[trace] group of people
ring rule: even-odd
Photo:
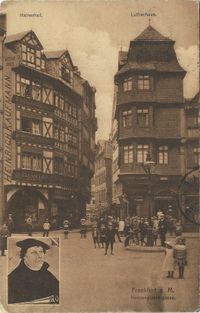
[[[110,247],[111,256],[112,254],[113,256],[113,251],[115,240],[116,242],[116,237],[118,238],[119,242],[122,242],[119,232],[119,224],[117,220],[116,219],[109,216],[107,219],[101,218],[98,220],[94,221],[92,228],[92,237],[95,249],[98,245],[99,248],[104,248],[105,246],[105,255],[107,255],[109,247]]]

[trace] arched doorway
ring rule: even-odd
[[[33,225],[35,229],[40,228],[48,214],[48,202],[46,198],[37,190],[32,188],[25,188],[15,192],[8,202],[7,205],[7,210],[8,214],[12,214],[13,219],[14,223],[15,231],[22,231],[24,230],[25,222],[26,217],[31,216],[33,220]]]
[[[152,212],[156,215],[159,210],[163,211],[166,215],[167,214],[169,209],[172,211],[172,215],[176,218],[178,218],[179,214],[179,212],[177,206],[177,194],[175,191],[168,189],[164,189],[162,190],[161,190],[154,195],[154,212]]]

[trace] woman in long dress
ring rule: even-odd
[[[162,271],[167,272],[167,278],[173,278],[174,272],[174,260],[173,249],[173,245],[169,242],[165,242],[165,256],[162,267]]]

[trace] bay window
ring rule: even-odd
[[[147,108],[138,108],[137,111],[137,123],[138,125],[143,127],[148,126],[149,126],[149,109]]]
[[[159,164],[168,164],[168,158],[169,160],[168,151],[168,146],[161,146],[159,147],[158,156],[158,160]]]
[[[26,169],[36,171],[42,171],[42,159],[41,155],[39,155],[28,153],[23,153],[22,156],[21,161],[22,159],[21,167],[22,169]]]
[[[132,90],[133,86],[132,85],[132,78],[128,78],[124,80],[123,83],[123,89],[124,91],[128,91]]]
[[[122,123],[123,127],[130,127],[132,124],[132,110],[126,110],[128,111],[123,111],[122,114]]]
[[[144,163],[146,161],[147,155],[148,153],[149,155],[149,145],[137,145],[137,162],[140,163]]]
[[[124,164],[134,163],[133,162],[133,145],[125,145],[123,148],[123,160]]]
[[[150,88],[150,76],[148,75],[139,75],[138,78],[138,89],[141,90],[149,90]]]

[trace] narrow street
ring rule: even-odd
[[[45,305],[29,306],[20,306],[15,305],[15,309],[9,306],[9,312],[48,312],[71,312],[124,311],[149,311],[153,312],[158,311],[194,311],[198,306],[198,296],[197,292],[198,286],[198,257],[197,253],[198,243],[198,238],[187,238],[188,256],[188,265],[185,270],[185,277],[183,280],[177,279],[177,272],[174,279],[167,279],[161,271],[162,262],[164,257],[164,253],[148,253],[134,252],[125,250],[122,243],[116,242],[114,249],[114,255],[104,255],[104,249],[99,248],[94,249],[90,232],[86,239],[80,239],[79,233],[71,233],[68,240],[62,240],[61,253],[61,303],[58,311],[55,306],[51,307]],[[6,258],[1,257],[0,261],[1,277],[6,274],[2,272],[2,265],[6,266]],[[147,300],[148,296],[158,298]],[[5,301],[5,288],[4,291],[4,296],[2,300]]]

